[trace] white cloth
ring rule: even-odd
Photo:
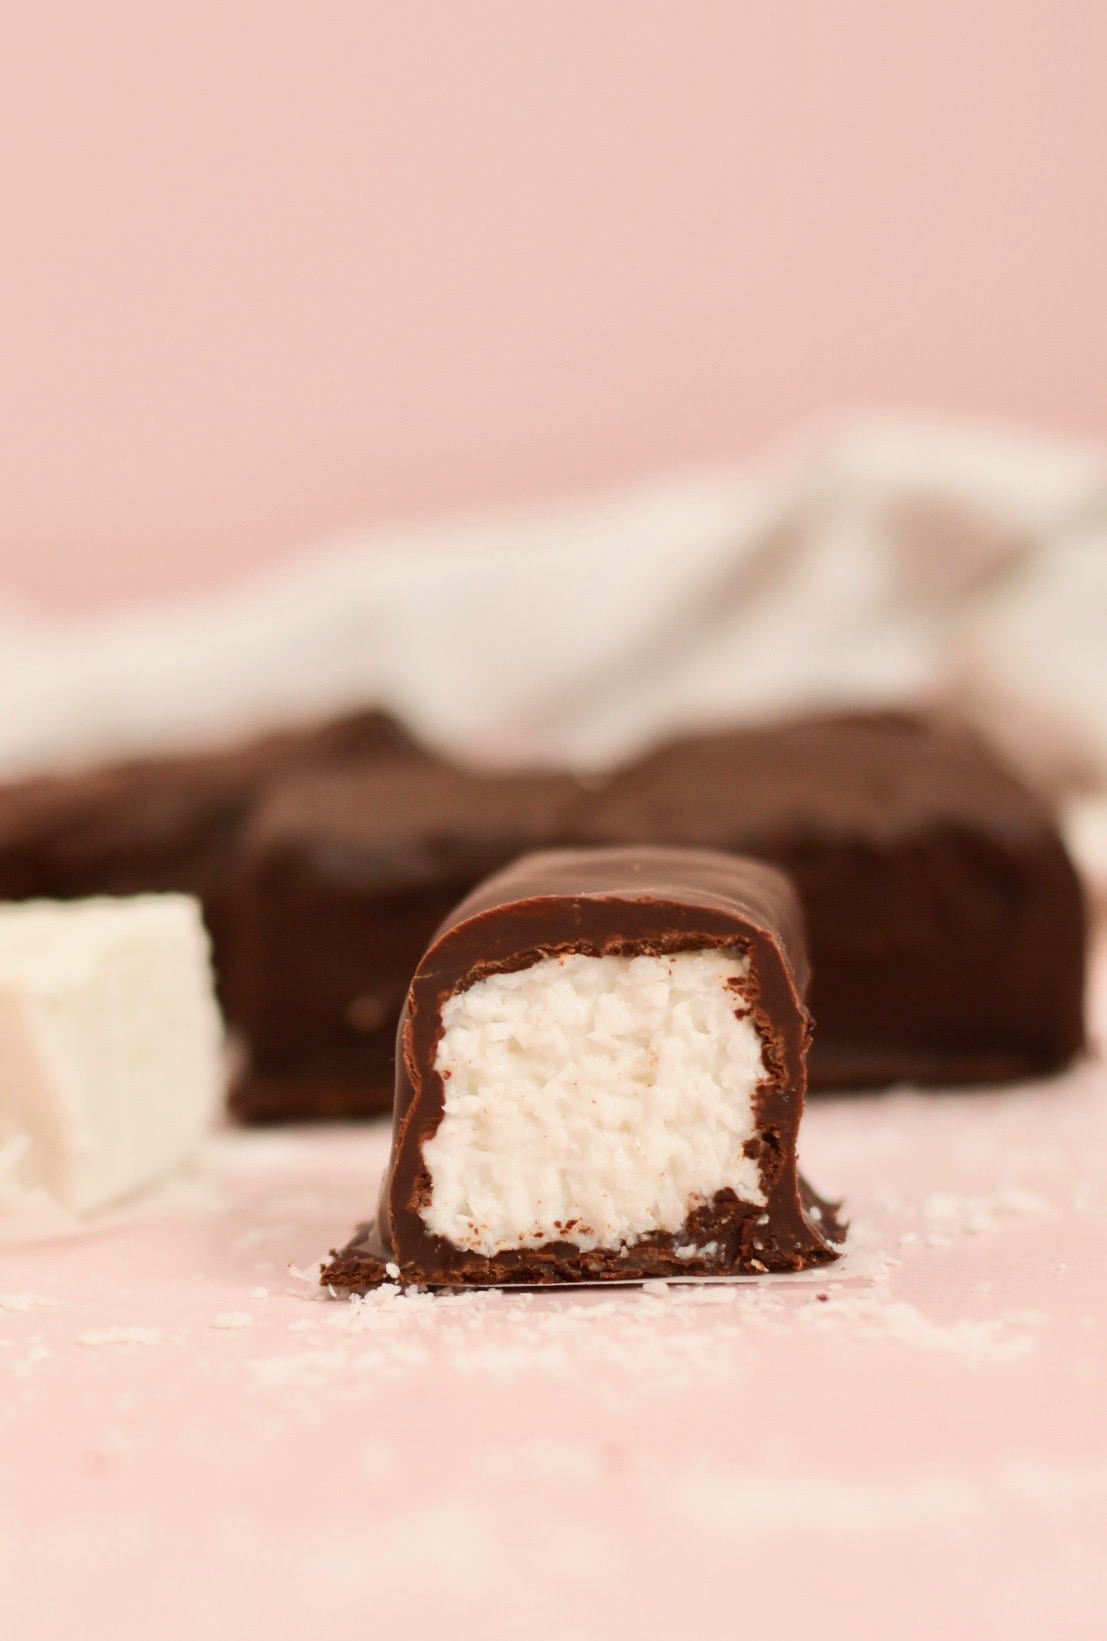
[[[1081,799],[1086,835],[1097,825],[1086,794],[1107,789],[1107,462],[1103,453],[1013,434],[944,425],[871,423],[828,436],[748,472],[700,474],[646,484],[600,499],[419,529],[368,531],[318,548],[244,586],[116,614],[62,620],[9,605],[0,619],[0,772],[9,776],[144,751],[201,744],[369,701],[391,706],[433,742],[493,761],[555,758],[600,765],[677,726],[738,720],[811,705],[957,700],[1035,777]]]

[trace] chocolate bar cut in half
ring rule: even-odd
[[[474,885],[521,853],[566,837],[567,817],[582,790],[568,774],[464,772],[430,758],[291,778],[272,791],[244,838],[234,925],[235,962],[230,987],[233,1014],[246,1040],[248,1063],[231,1096],[232,1110],[246,1122],[387,1114],[393,1107],[396,1026],[412,974],[438,924]]]
[[[593,841],[723,848],[769,860],[793,878],[803,908],[812,967],[810,1006],[817,1025],[810,1062],[811,1089],[879,1087],[902,1080],[932,1085],[1001,1081],[1056,1072],[1083,1048],[1086,915],[1081,884],[1047,805],[1001,765],[981,739],[963,728],[912,715],[856,715],[802,718],[674,740],[616,775],[589,803],[588,828]]]
[[[807,973],[800,909],[788,879],[763,863],[707,851],[614,848],[550,851],[526,856],[477,888],[444,922],[414,971],[399,1028],[392,1151],[376,1220],[322,1271],[323,1284],[357,1291],[390,1280],[435,1288],[701,1277],[794,1270],[835,1259],[842,1234],[831,1208],[814,1197],[796,1174],[796,1137],[804,1100],[809,1021],[803,1002]]]

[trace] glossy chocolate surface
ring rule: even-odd
[[[403,1281],[434,1286],[561,1283],[794,1269],[836,1257],[825,1231],[834,1229],[830,1211],[802,1190],[796,1168],[796,1136],[803,1104],[809,1023],[802,999],[807,973],[800,910],[788,880],[762,863],[706,851],[618,849],[551,851],[525,857],[475,890],[441,926],[412,979],[399,1030],[392,1156],[373,1229],[362,1233],[324,1272],[325,1283],[358,1288],[383,1279],[386,1262],[395,1262]],[[463,1250],[427,1230],[418,1209],[430,1184],[422,1146],[437,1128],[443,1109],[443,1084],[434,1064],[444,1002],[491,973],[516,970],[564,952],[606,955],[662,954],[711,947],[737,948],[750,956],[749,1006],[762,1038],[767,1077],[756,1093],[756,1154],[766,1204],[753,1206],[724,1191],[691,1215],[681,1237],[655,1232],[621,1249],[581,1250],[564,1241],[485,1256]],[[715,1245],[716,1253],[687,1259],[677,1255],[690,1236]]]

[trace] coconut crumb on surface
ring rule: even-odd
[[[24,1293],[0,1293],[0,1311],[15,1312],[25,1312],[35,1308],[65,1308],[69,1302],[58,1298],[44,1296],[31,1292]]]
[[[166,1337],[162,1329],[133,1325],[109,1327],[101,1330],[87,1330],[76,1335],[76,1343],[83,1346],[94,1347],[135,1344],[148,1345],[162,1343]]]

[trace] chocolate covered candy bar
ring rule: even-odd
[[[616,776],[589,804],[588,827],[597,841],[702,845],[755,854],[790,874],[803,904],[813,972],[810,1004],[817,1026],[810,1063],[811,1088],[879,1086],[902,1080],[935,1085],[1000,1080],[1050,1073],[1066,1065],[1083,1047],[1085,915],[1081,886],[1049,811],[972,734],[907,716],[856,716],[797,720],[673,741]]]
[[[525,857],[478,888],[446,920],[415,970],[399,1029],[392,1153],[375,1222],[323,1271],[323,1283],[356,1290],[398,1275],[402,1283],[445,1287],[708,1276],[797,1269],[836,1258],[834,1215],[805,1189],[796,1172],[796,1136],[803,1104],[809,1023],[803,1000],[807,971],[799,905],[786,878],[761,863],[709,851],[617,849],[550,851]]]
[[[283,731],[208,753],[145,758],[65,776],[42,777],[0,787],[0,900],[48,899],[69,900],[98,895],[126,895],[156,891],[180,891],[199,896],[215,946],[216,964],[221,973],[226,965],[228,899],[235,868],[235,849],[243,824],[266,789],[280,776],[299,769],[414,755],[417,749],[396,721],[381,712],[365,711],[323,724]]]
[[[234,1014],[248,1042],[248,1068],[232,1094],[232,1108],[245,1120],[357,1116],[392,1110],[396,1024],[412,974],[436,926],[474,885],[517,855],[566,835],[567,816],[581,792],[569,775],[465,773],[429,760],[291,779],[275,790],[260,810],[244,841],[231,990]]]

